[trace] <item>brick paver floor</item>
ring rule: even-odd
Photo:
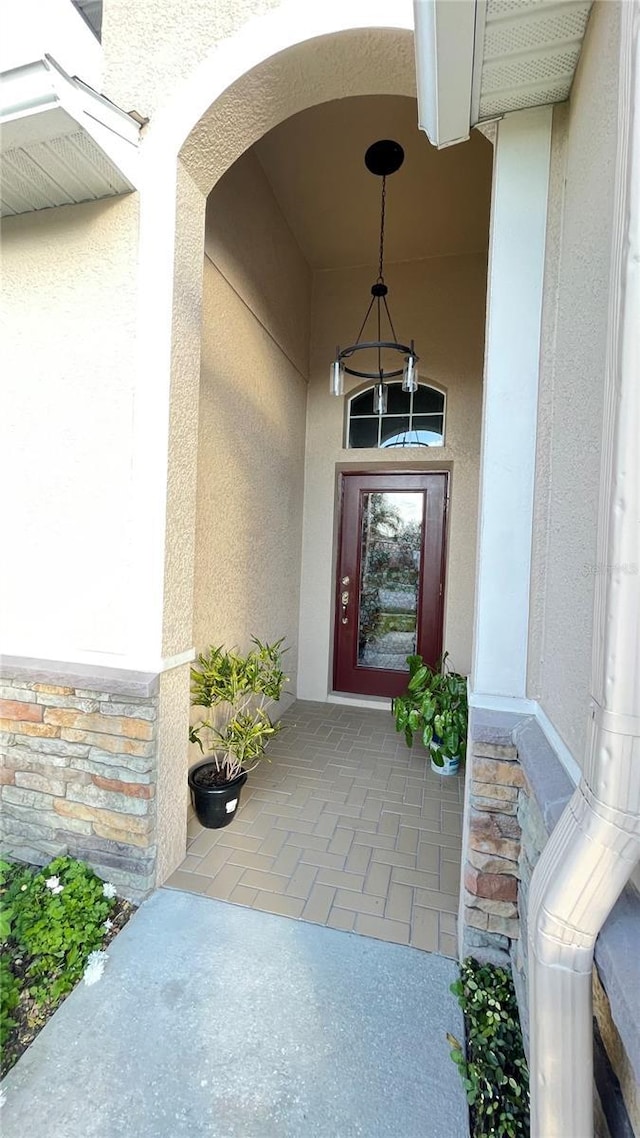
[[[264,761],[251,775],[242,792],[241,806],[231,826],[209,831],[190,818],[187,857],[166,885],[242,905],[451,956],[456,956],[456,921],[460,873],[463,776],[442,777],[433,773],[422,746],[408,751],[388,712],[337,705],[297,701],[282,720],[287,725],[270,746],[271,763]]]

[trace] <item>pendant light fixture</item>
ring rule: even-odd
[[[413,339],[408,346],[398,342],[387,301],[388,288],[384,280],[384,242],[386,195],[386,178],[400,168],[404,160],[404,151],[400,144],[391,140],[381,140],[374,143],[367,149],[364,160],[368,171],[382,179],[378,278],[371,288],[371,299],[355,343],[342,349],[338,347],[330,369],[330,391],[336,396],[344,395],[344,373],[360,378],[377,380],[374,395],[374,412],[381,415],[387,411],[388,380],[402,376],[402,389],[407,392],[415,392],[418,386],[417,363],[419,358],[415,353]],[[365,351],[377,353],[377,370],[369,371],[353,365],[360,362],[357,353]],[[370,318],[375,321],[377,339],[361,340]],[[391,334],[383,340],[383,324],[385,319]],[[398,366],[400,361],[392,353],[404,355],[403,366]]]

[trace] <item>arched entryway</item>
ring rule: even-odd
[[[197,444],[204,221],[207,193],[243,152],[278,122],[304,108],[337,97],[375,93],[414,94],[413,42],[409,12],[403,10],[396,22],[386,13],[377,28],[364,6],[356,3],[324,17],[299,12],[294,20],[278,12],[264,19],[264,37],[252,26],[249,47],[247,34],[225,42],[184,88],[181,99],[152,122],[146,142],[145,178],[140,197],[138,368],[136,384],[134,494],[139,507],[136,570],[139,577],[140,625],[159,646],[166,667],[160,678],[157,815],[157,880],[160,884],[183,857],[186,842],[185,801],[187,758],[185,743],[189,710],[189,664],[192,657]]]
[[[206,208],[195,546],[194,643],[200,653],[212,643],[247,645],[252,633],[267,641],[287,636],[290,691],[302,698],[286,716],[287,730],[270,746],[271,763],[251,775],[232,827],[216,835],[191,825],[188,858],[169,883],[234,901],[452,953],[459,878],[461,780],[445,782],[430,772],[423,753],[409,754],[387,710],[354,708],[332,692],[331,639],[335,577],[334,535],[339,516],[336,478],[367,467],[382,477],[439,489],[452,484],[451,567],[445,604],[435,592],[434,609],[447,612],[446,643],[461,671],[470,666],[474,526],[479,462],[482,350],[491,154],[484,138],[439,156],[417,129],[415,100],[407,96],[375,95],[325,101],[284,120],[244,153],[212,188]],[[394,318],[403,337],[415,333],[428,378],[449,393],[446,423],[437,449],[348,447],[344,419],[348,403],[329,394],[326,368],[336,344],[355,332],[376,268],[380,189],[363,164],[364,148],[377,135],[399,138],[406,152],[405,165],[388,189],[387,275]]]
[[[196,121],[175,154],[188,104],[192,113],[203,105],[202,68],[180,113],[151,124],[148,137],[147,178],[141,197],[140,365],[136,421],[138,437],[138,492],[148,507],[140,535],[146,542],[140,561],[150,570],[146,593],[151,623],[162,599],[162,654],[166,667],[161,677],[157,807],[158,883],[163,882],[183,857],[185,845],[186,728],[189,711],[189,663],[193,644],[200,649],[205,621],[195,631],[193,597],[203,593],[197,579],[202,566],[198,544],[198,452],[200,368],[200,333],[202,317],[202,271],[206,198],[250,147],[277,125],[308,108],[354,96],[413,96],[413,37],[406,28],[352,28],[298,42],[261,61],[230,83]],[[226,607],[226,632],[232,640],[240,594],[227,590],[222,602]],[[215,338],[215,316],[221,316],[220,339],[230,333],[225,312],[209,313],[207,323]],[[242,357],[242,334],[228,339],[227,348]],[[212,620],[208,638],[219,640],[220,622]],[[476,344],[481,352],[482,304]],[[251,570],[235,562],[234,570],[248,576]],[[303,380],[304,363],[292,361]],[[226,509],[224,491],[218,496],[222,513]],[[211,581],[211,589],[221,586],[220,576]],[[484,268],[476,274],[483,287]],[[156,431],[144,433],[150,421]],[[249,630],[264,635],[262,627]]]

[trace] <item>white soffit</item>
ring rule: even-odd
[[[0,215],[8,216],[61,205],[100,199],[134,190],[140,126],[128,115],[77,79],[68,77],[49,56],[0,75],[0,134],[2,158],[0,186]]]
[[[473,91],[471,110],[471,120],[473,124],[516,110],[564,101],[569,95],[591,7],[593,0],[478,0]]]

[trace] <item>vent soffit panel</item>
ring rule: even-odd
[[[28,149],[17,148],[4,152],[2,160],[3,167],[2,190],[2,214],[6,215],[99,199],[130,191],[131,186],[106,159],[99,147],[82,132],[78,132],[33,145]]]
[[[481,71],[472,118],[475,122],[527,107],[562,101],[569,96],[593,0],[487,0],[481,48]]]

